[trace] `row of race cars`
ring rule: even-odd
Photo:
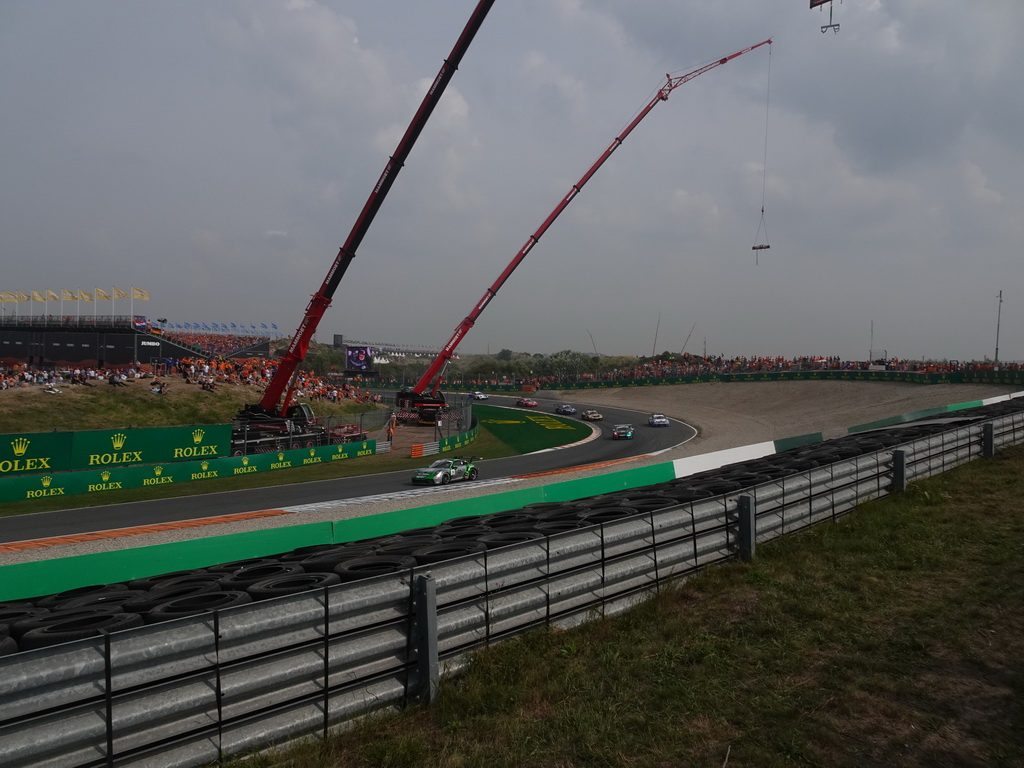
[[[412,477],[412,483],[419,485],[446,485],[452,482],[465,480],[470,481],[479,478],[479,468],[476,463],[482,457],[468,456],[455,456],[450,458],[438,459],[426,467],[415,470]],[[586,409],[580,412],[570,404],[560,403],[555,406],[554,412],[561,415],[578,415],[583,421],[600,421],[604,418],[601,413],[593,409]],[[632,424],[617,424],[612,427],[611,440],[633,439],[636,430]],[[648,418],[649,427],[666,427],[670,425],[669,419],[663,414],[655,413]],[[538,402],[531,398],[521,397],[516,400],[515,405],[519,407],[533,408],[538,406]],[[485,400],[490,398],[487,394],[478,391],[470,393],[470,398],[476,400]]]

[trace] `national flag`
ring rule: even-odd
[[[60,296],[55,291],[51,290],[47,290],[46,293],[48,300],[53,301],[60,301]]]
[[[266,324],[262,323],[261,322],[260,327],[263,330],[267,330],[268,328],[268,326]]]
[[[236,330],[236,324],[231,322],[230,327],[232,330]]]
[[[113,290],[113,298],[117,299],[130,297],[130,293],[121,289],[115,287]]]
[[[191,325],[189,322],[185,322],[184,325],[184,329],[189,330],[191,330]]]
[[[36,291],[32,291],[31,296],[33,300],[45,303],[46,299],[40,292]]]
[[[272,323],[271,326],[272,329],[277,330],[277,325]]]
[[[145,290],[132,286],[131,290],[132,292],[132,298],[140,300],[150,300],[150,295],[149,291]]]
[[[210,330],[210,329],[207,323],[202,323],[202,329],[205,330]]]
[[[103,289],[98,289],[98,287],[95,291],[95,296],[96,300],[112,300],[111,295]]]
[[[75,292],[67,289],[62,289],[62,300],[73,301],[77,301],[78,297]]]

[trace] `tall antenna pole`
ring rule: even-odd
[[[1002,291],[1000,290],[998,297],[997,322],[994,365],[998,371],[999,359],[999,340],[1001,317]]]

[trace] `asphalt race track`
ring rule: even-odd
[[[0,543],[4,543],[198,519],[210,517],[384,495],[413,489],[409,471],[388,473],[235,491],[30,514],[0,518]],[[481,481],[561,470],[659,453],[692,439],[697,432],[688,425],[674,420],[668,428],[652,428],[647,425],[648,412],[600,407],[605,420],[593,424],[601,430],[599,438],[568,448],[481,462]],[[631,422],[637,429],[633,440],[611,440],[610,435],[612,425]],[[541,398],[549,393],[537,393],[538,408],[523,409],[552,415],[554,405],[562,400]],[[512,407],[515,397],[492,397],[487,404]],[[426,457],[424,466],[434,458]]]

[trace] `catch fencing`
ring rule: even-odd
[[[712,564],[753,555],[755,545],[845,515],[861,503],[904,489],[907,482],[935,475],[1024,440],[1023,411],[967,425],[760,484],[711,499],[679,505],[387,575],[0,658],[0,764],[7,766],[198,766],[309,734],[324,734],[371,711],[434,699],[443,676],[459,669],[471,651],[535,627],[568,627],[593,617],[621,612],[664,586]]]

